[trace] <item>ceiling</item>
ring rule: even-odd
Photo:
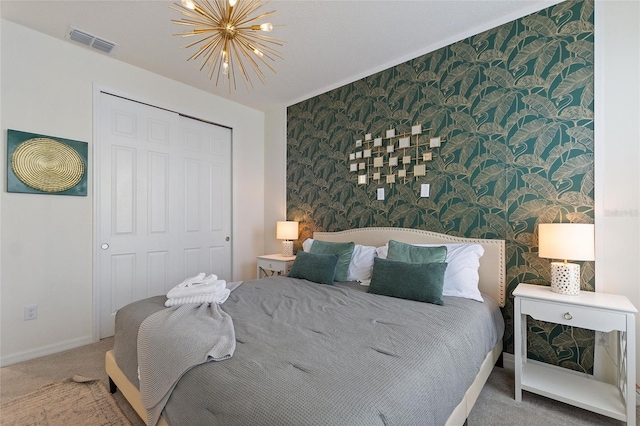
[[[466,37],[552,5],[560,1],[520,0],[386,0],[382,1],[360,0],[275,0],[262,7],[262,11],[276,10],[276,15],[270,20],[276,26],[270,35],[288,42],[280,49],[284,58],[274,63],[275,73],[262,67],[268,81],[264,86],[257,77],[252,78],[255,87],[249,90],[240,82],[237,89],[230,93],[227,86],[215,86],[215,80],[209,80],[205,71],[198,71],[199,63],[185,60],[195,51],[182,48],[186,41],[172,35],[184,31],[183,27],[171,23],[171,19],[179,19],[181,14],[169,8],[171,1],[117,0],[80,0],[64,1],[42,0],[1,0],[0,13],[2,18],[69,42],[66,38],[67,30],[72,26],[118,44],[110,56],[116,59],[259,110],[266,110],[275,106],[289,105],[398,64]]]

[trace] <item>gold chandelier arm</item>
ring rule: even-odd
[[[213,5],[208,1],[204,0],[206,1],[202,1],[202,8],[209,12],[210,17],[217,22],[219,22],[225,17],[225,13],[226,9],[220,7],[221,5],[217,2]]]
[[[256,72],[261,74],[263,78],[261,79],[266,85],[266,79],[264,75],[257,65],[256,59],[263,63],[266,66],[273,72],[276,73],[276,71],[263,57],[243,51],[247,57],[250,62],[251,63],[256,65],[252,67],[256,70]],[[247,45],[249,46],[245,46],[249,51],[253,52],[253,49],[251,45]],[[268,59],[273,60],[272,57]]]
[[[254,87],[249,74],[246,66],[244,65],[243,56],[247,59],[253,68],[253,64],[251,64],[251,58],[248,53],[244,50],[236,47],[237,51],[236,51],[238,63],[244,77],[245,84],[249,89],[249,85],[252,89]],[[259,70],[256,73],[259,79],[264,83],[264,77]]]
[[[278,51],[272,48],[268,45],[254,38],[246,37],[243,35],[236,38],[245,46],[249,45],[251,52],[256,48],[266,55],[272,60],[275,61],[275,59],[270,56],[274,56],[280,59],[284,59],[280,55]]]
[[[210,36],[199,39],[188,44],[182,47],[186,49],[190,48],[197,44],[201,43],[208,39],[209,39],[214,36],[212,35],[210,35]],[[191,56],[188,60],[194,59],[198,56],[196,55]],[[208,42],[207,45],[209,44]]]
[[[240,25],[243,20],[247,19],[247,17],[261,7],[260,0],[244,0],[237,3],[233,10],[233,15],[229,17],[234,19],[232,20]]]
[[[192,55],[188,60],[194,60],[198,58],[202,53],[208,50],[203,59],[203,61],[199,69],[202,70],[207,61],[211,56],[213,52],[221,49],[219,46],[219,40],[215,39],[211,39],[206,45],[201,47],[196,54]]]

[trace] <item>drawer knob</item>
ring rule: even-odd
[[[567,312],[563,314],[564,318],[564,319],[569,320],[571,320],[573,318],[571,314],[569,313],[571,312]]]

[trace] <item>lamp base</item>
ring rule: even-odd
[[[293,241],[283,241],[282,244],[282,256],[285,257],[292,257],[293,255]]]
[[[559,262],[551,262],[551,291],[561,294],[570,295],[580,295],[580,265],[576,264]]]

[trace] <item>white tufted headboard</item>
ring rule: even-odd
[[[378,247],[387,244],[390,239],[406,243],[417,244],[437,244],[474,243],[481,244],[485,251],[480,260],[479,275],[479,290],[497,301],[502,308],[505,304],[506,293],[505,270],[505,240],[478,239],[453,236],[422,230],[403,228],[379,227],[370,228],[360,228],[336,232],[314,232],[313,238],[321,241],[334,242],[353,242],[359,244]]]

